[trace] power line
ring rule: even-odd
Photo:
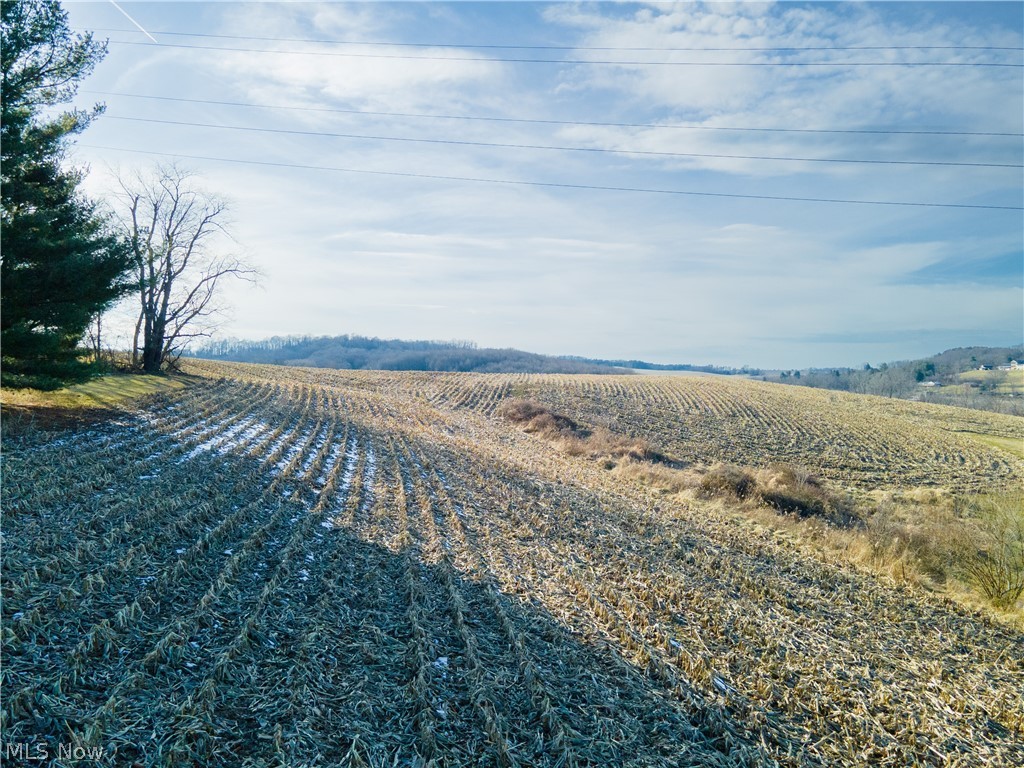
[[[230,52],[263,53],[328,57],[379,59],[466,61],[497,63],[520,63],[543,64],[639,66],[742,67],[923,67],[929,66],[944,67],[983,67],[1024,68],[1024,64],[989,62],[788,62],[768,61],[746,62],[642,61],[569,59],[512,58],[503,58],[460,56],[445,56],[338,52],[334,51],[303,51],[217,46],[204,46],[176,43],[156,43],[136,41],[122,41],[110,40],[114,44],[153,47]]]
[[[779,52],[798,51],[931,50],[997,51],[1024,51],[1024,47],[992,46],[912,45],[877,46],[791,46],[769,47],[647,47],[591,46],[529,45],[458,43],[438,43],[321,39],[233,35],[187,32],[154,31],[154,34],[170,36],[299,43],[363,46],[415,47],[420,48],[466,48],[512,50],[569,50],[592,51],[659,52]],[[93,28],[94,31],[134,34],[135,30],[108,28]]]
[[[1008,137],[1022,137],[1024,133],[923,130],[843,129],[813,129],[680,125],[657,123],[634,123],[579,121],[478,116],[374,111],[336,108],[261,104],[229,101],[184,98],[81,89],[79,93],[201,104],[284,110],[394,117],[401,117],[536,124],[607,127],[648,128],[683,130],[757,132],[843,134],[975,136]]]
[[[238,164],[395,177],[496,184],[502,185],[653,194],[780,201],[887,206],[957,209],[1024,211],[1024,207],[972,204],[840,199],[710,192],[580,184],[515,180],[360,169],[268,161],[247,160],[199,155],[141,150],[86,144],[76,145],[87,148],[185,159],[202,160]]]
[[[1024,168],[1021,164],[938,161],[921,161],[823,158],[765,156],[654,151],[509,143],[487,142],[466,140],[405,137],[327,132],[232,125],[110,115],[106,115],[108,119],[159,124],[279,134],[350,139],[514,149],[522,149],[639,155],[652,157],[729,159],[771,161],[921,166]]]

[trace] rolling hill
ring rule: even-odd
[[[516,427],[498,415],[502,404],[525,397],[550,404],[580,431],[652,438],[681,467],[715,461],[797,461],[837,482],[860,488],[936,484],[968,490],[1021,482],[1024,460],[974,436],[1021,439],[1024,421],[1016,417],[722,378],[448,374],[348,371],[196,361],[188,361],[189,386],[164,392],[102,424],[8,437],[4,457],[4,723],[8,741],[46,744],[53,754],[68,735],[117,764],[479,766],[1015,765],[1024,760],[1024,635],[1015,627],[936,596],[827,559],[719,500],[660,491]]]

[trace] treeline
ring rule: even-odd
[[[0,4],[0,59],[3,65],[0,86],[0,235],[3,245],[0,273],[3,311],[0,315],[0,381],[6,386],[53,389],[65,382],[85,380],[96,368],[81,358],[80,345],[92,320],[131,289],[131,256],[126,242],[97,202],[87,198],[79,187],[84,173],[67,166],[64,160],[73,140],[103,111],[103,106],[60,111],[57,106],[73,100],[79,80],[88,75],[105,54],[106,46],[88,33],[73,33],[65,13],[56,0],[6,0]]]
[[[578,361],[600,366],[642,370],[686,371],[710,373],[722,375],[746,375],[759,376],[763,373],[761,369],[745,366],[738,368],[709,365],[675,364],[662,364],[652,363],[640,360],[613,360],[597,359],[574,356],[567,356],[563,359]]]
[[[499,373],[559,373],[622,374],[623,370],[578,360],[547,356],[513,349],[478,348],[472,341],[439,341],[382,339],[351,335],[317,337],[306,336],[278,336],[256,341],[235,339],[212,341],[196,348],[191,354],[201,358],[241,362],[355,370],[388,370]]]
[[[220,287],[228,279],[254,280],[255,272],[241,258],[221,252],[229,237],[222,223],[227,204],[194,185],[191,172],[172,164],[117,175],[116,185],[99,200],[85,196],[82,184],[87,172],[66,162],[75,139],[104,111],[104,105],[63,110],[59,106],[73,101],[80,83],[103,59],[108,47],[89,32],[75,32],[58,0],[4,0],[0,5],[0,240],[4,249],[0,261],[0,381],[4,386],[54,389],[123,366],[153,375],[173,364],[183,347],[196,338],[208,336],[218,312]],[[121,301],[137,313],[128,357],[103,346],[104,314]]]
[[[999,392],[997,387],[983,381],[964,383],[959,375],[983,367],[997,369],[1013,360],[1024,362],[1024,344],[1010,347],[968,347],[952,349],[924,359],[883,363],[876,366],[866,363],[860,368],[811,369],[774,371],[761,376],[763,380],[783,383],[905,399],[909,399],[1024,415],[1024,400]]]

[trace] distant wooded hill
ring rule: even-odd
[[[417,341],[387,340],[348,335],[329,337],[296,336],[278,337],[258,341],[228,340],[210,342],[192,351],[193,356],[209,359],[257,363],[342,369],[355,369],[506,373],[572,373],[617,374],[630,373],[625,369],[580,360],[548,356],[510,349],[477,348],[474,343],[463,341]]]
[[[747,366],[736,368],[711,365],[677,364],[664,364],[652,363],[640,360],[617,360],[597,359],[566,355],[564,359],[578,361],[596,365],[639,370],[693,372],[710,373],[722,375],[741,375],[758,376],[763,373],[760,369]]]
[[[1024,415],[1024,396],[1020,384],[1022,369],[1007,370],[1012,360],[1024,365],[1024,344],[1007,347],[968,347],[952,349],[923,359],[885,363],[874,366],[866,364],[861,368],[813,369],[773,371],[761,377],[769,381],[946,404],[1019,415]]]

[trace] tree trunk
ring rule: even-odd
[[[150,374],[159,372],[162,364],[162,345],[156,343],[152,344],[147,343],[144,347],[143,352],[143,371]]]
[[[133,341],[132,360],[132,367],[137,368],[139,364],[139,341],[142,323],[143,321],[143,315],[141,311],[135,326]]]

